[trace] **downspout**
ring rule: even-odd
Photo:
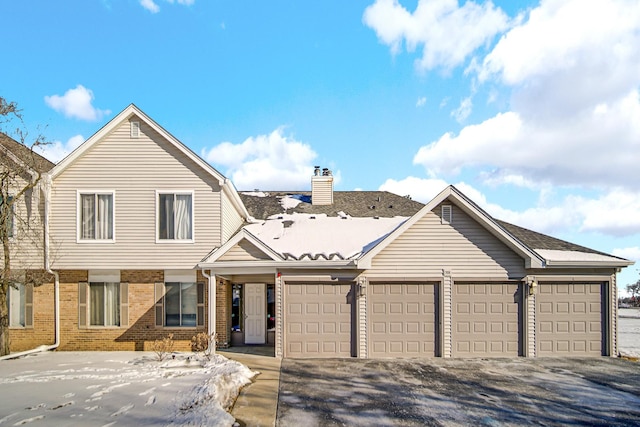
[[[0,357],[0,361],[25,356],[34,353],[55,350],[60,344],[60,318],[59,281],[59,274],[51,270],[50,265],[49,252],[50,248],[49,233],[49,218],[50,202],[51,178],[47,173],[44,177],[45,183],[45,203],[44,226],[44,264],[46,272],[54,276],[54,320],[55,340],[53,345],[43,345],[33,349],[21,352],[11,354]]]
[[[209,347],[211,354],[216,354],[216,340],[215,338],[217,334],[216,327],[216,290],[215,275],[212,276],[211,274],[207,273],[207,270],[203,268],[202,271],[203,276],[208,279],[208,293],[209,297],[208,302],[208,327],[209,335],[212,339],[210,340]]]

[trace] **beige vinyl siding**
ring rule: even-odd
[[[14,200],[13,209],[14,213],[13,222],[13,235],[10,240],[11,268],[16,269],[44,269],[44,209],[45,199],[41,191],[41,183],[30,191],[24,194],[22,198]],[[26,181],[19,179],[13,186],[15,191],[10,191],[11,196],[15,195],[26,185]],[[0,261],[0,265],[4,264],[3,256]],[[0,256],[4,251],[0,246]]]
[[[220,190],[218,181],[206,171],[201,169],[172,144],[165,140],[141,120],[140,138],[131,139],[129,121],[125,121],[111,133],[95,144],[56,178],[53,184],[51,207],[51,227],[54,243],[60,257],[54,261],[54,268],[131,269],[178,269],[191,268],[216,246],[221,245]],[[101,190],[114,191],[114,229],[115,243],[77,243],[77,190]],[[168,242],[156,243],[156,204],[157,190],[193,192],[193,243]]]
[[[451,224],[442,224],[440,216],[441,209],[438,205],[433,211],[428,213],[399,236],[372,259],[372,268],[366,272],[368,277],[396,277],[403,278],[440,276],[444,267],[451,271],[452,278],[470,278],[474,277],[495,280],[501,280],[517,277],[522,277],[525,273],[523,260],[482,226],[454,205]]]
[[[221,243],[223,244],[229,240],[240,228],[243,224],[243,219],[239,212],[236,209],[226,193],[220,191],[222,207],[222,230]]]
[[[235,245],[227,251],[224,255],[220,257],[218,261],[243,261],[266,260],[270,259],[266,254],[256,247],[251,243],[245,240],[241,240],[238,244]]]

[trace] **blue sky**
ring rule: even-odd
[[[240,190],[307,190],[314,164],[334,170],[337,190],[388,190],[426,202],[448,184],[455,185],[496,218],[640,262],[640,4],[636,0],[466,1],[451,0],[285,1],[256,2],[184,0],[84,0],[54,1],[0,2],[5,41],[2,48],[4,66],[0,68],[0,95],[20,105],[28,129],[54,141],[45,154],[56,162],[132,102],[233,181]],[[638,280],[638,265],[633,265],[619,276],[620,287]]]

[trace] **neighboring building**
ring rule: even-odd
[[[11,343],[11,349],[31,346],[34,341],[40,344],[53,337],[53,328],[50,328],[53,311],[53,300],[48,288],[35,286],[51,278],[43,271],[45,250],[44,245],[44,218],[47,184],[46,173],[54,167],[52,163],[27,146],[0,132],[0,166],[3,188],[0,194],[0,209],[10,209],[4,225],[8,236],[11,268],[10,280],[12,285],[8,291],[9,323]],[[0,244],[0,266],[4,267],[3,248]],[[36,318],[33,307],[41,307],[42,311]],[[24,342],[25,331],[29,338]],[[4,203],[5,195],[8,203]]]
[[[190,338],[200,331],[216,332],[220,346],[254,344],[274,345],[277,357],[494,357],[563,355],[582,356],[617,355],[616,272],[633,263],[493,219],[454,187],[448,187],[426,205],[388,192],[334,192],[331,172],[317,168],[311,179],[311,192],[258,192],[238,194],[229,181],[134,106],[127,108],[50,172],[52,185],[48,223],[55,254],[49,267],[59,275],[61,350],[148,350],[154,341],[172,332],[181,350],[187,350]],[[21,340],[33,347],[44,343],[24,329]],[[50,301],[33,306],[36,319],[54,304]]]

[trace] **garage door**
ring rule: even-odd
[[[483,357],[518,356],[520,347],[519,310],[521,297],[518,292],[519,283],[512,283],[475,284],[454,284],[452,299],[452,357]]]
[[[538,356],[574,355],[579,356],[602,356],[602,303],[601,284],[558,284],[540,283],[536,297],[536,344]]]
[[[352,284],[285,284],[285,334],[284,338],[285,346],[285,357],[352,357]]]
[[[370,291],[368,297],[368,308],[369,328],[368,333],[369,347],[369,357],[427,357],[436,355],[436,286],[432,284],[369,284]]]

